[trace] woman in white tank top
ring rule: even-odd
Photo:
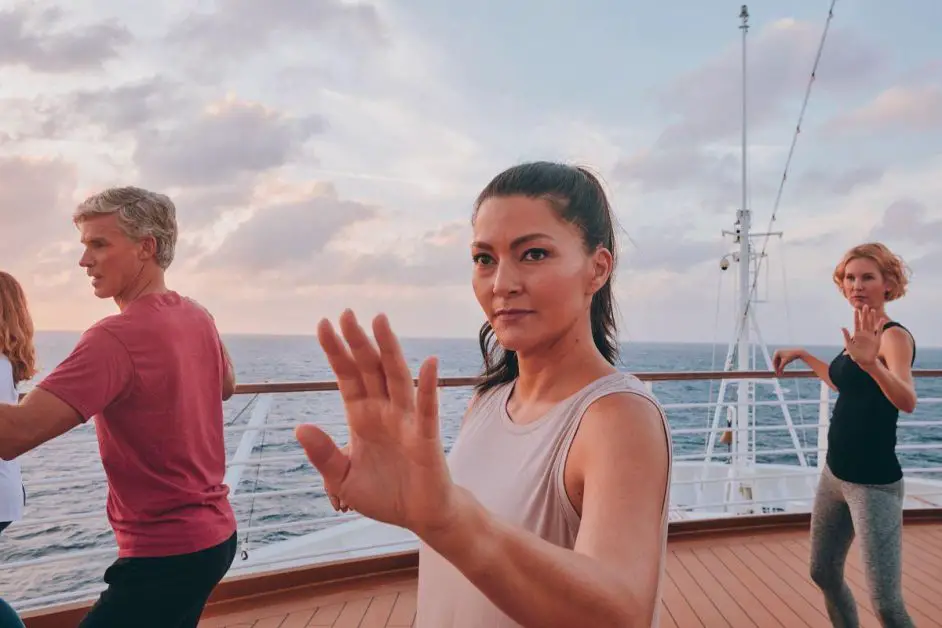
[[[588,170],[562,164],[539,162],[512,167],[494,178],[478,196],[472,221],[473,288],[486,320],[479,334],[485,372],[447,461],[439,435],[436,360],[430,357],[421,367],[417,392],[395,336],[382,315],[373,322],[377,349],[349,310],[340,317],[342,340],[326,320],[318,326],[319,340],[338,379],[350,430],[350,443],[342,450],[316,425],[299,426],[296,435],[323,479],[334,506],[413,530],[421,541],[416,625],[425,628],[598,627],[657,626],[665,558],[671,458],[669,429],[662,409],[637,379],[615,368],[618,350],[612,279],[616,258],[614,216],[601,184]]]
[[[18,404],[17,384],[21,381],[28,380],[36,374],[35,355],[33,340],[34,329],[25,295],[19,283],[8,273],[0,271],[0,404]],[[19,461],[5,461],[0,459],[0,533],[12,523],[22,518],[25,501],[25,490],[23,486]]]

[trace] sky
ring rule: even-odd
[[[496,173],[520,161],[547,159],[589,165],[603,176],[619,218],[621,257],[615,280],[625,341],[726,342],[732,330],[736,266],[723,272],[719,262],[735,245],[721,231],[732,228],[741,200],[741,3],[531,0],[462,2],[435,0],[200,0],[133,3],[104,0],[0,3],[0,266],[25,284],[37,328],[79,330],[116,311],[113,302],[97,300],[78,261],[82,249],[69,215],[80,200],[109,186],[133,184],[166,193],[176,202],[181,236],[167,284],[207,305],[225,333],[313,333],[317,321],[351,307],[363,318],[384,311],[401,337],[474,337],[483,318],[470,287],[470,215],[474,196]],[[838,0],[774,224],[783,235],[755,240],[766,253],[760,274],[758,320],[767,343],[839,344],[852,315],[829,277],[842,252],[861,241],[881,240],[903,256],[913,271],[910,293],[888,311],[912,330],[921,346],[942,344],[942,43],[935,30],[942,14],[938,0],[911,0],[903,11],[882,0]],[[757,231],[766,233],[831,0],[752,1],[748,46],[748,201]]]

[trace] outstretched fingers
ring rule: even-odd
[[[873,333],[875,331],[876,315],[873,309],[868,306],[865,306],[863,315],[863,319],[864,329],[869,332]]]
[[[397,338],[391,328],[388,319],[385,315],[380,314],[373,321],[374,335],[378,344],[388,392],[390,400],[399,408],[406,411],[414,410],[415,396],[414,383]]]
[[[359,371],[359,375],[364,384],[367,393],[370,397],[385,399],[387,395],[386,380],[379,352],[358,322],[353,312],[348,309],[340,316],[340,325],[343,336],[349,346],[354,361]]]
[[[416,397],[416,417],[419,432],[423,437],[431,439],[439,437],[438,392],[438,382],[437,361],[436,357],[429,357],[420,368],[418,379],[418,389]]]
[[[339,389],[344,400],[350,401],[366,399],[367,390],[355,361],[343,341],[337,334],[329,321],[323,318],[317,326],[317,336],[337,379]]]

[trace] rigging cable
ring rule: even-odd
[[[251,528],[254,513],[259,476],[260,469],[262,465],[262,461],[264,454],[267,432],[267,428],[262,434],[262,438],[258,456],[258,462],[255,468],[255,475],[248,519],[247,528]],[[250,534],[247,530],[242,543],[241,558],[243,561],[248,559],[249,555],[249,538]],[[266,414],[266,423],[268,418]]]
[[[784,242],[780,241],[780,256],[782,260],[782,277],[786,319],[786,330],[790,344],[793,338],[793,330],[790,309],[787,285],[788,285],[786,270],[787,265],[785,259]],[[801,428],[798,433],[800,444],[802,449],[807,449],[807,444],[805,423],[805,419],[803,413],[803,398],[801,392],[801,379],[795,379],[797,401],[799,402],[797,406]],[[815,455],[816,459],[819,454],[816,451]]]
[[[262,433],[261,447],[259,450],[259,462],[255,469],[255,475],[247,527],[251,527],[252,519],[254,512],[255,502],[259,476],[259,471],[264,451],[267,430]],[[232,427],[236,422],[260,396],[260,393],[255,393],[241,409],[232,419],[225,423],[225,427]],[[248,560],[249,536],[247,532],[242,540],[242,549],[241,554],[242,560]],[[266,424],[268,418],[266,414]]]
[[[260,393],[255,393],[252,397],[243,407],[229,422],[225,423],[225,427],[229,427],[233,426],[236,421],[240,418],[249,407],[258,397]]]
[[[712,347],[711,362],[710,371],[715,371],[716,355],[720,311],[720,307],[722,288],[722,281],[725,274],[722,270],[718,276],[716,292],[716,298],[714,324],[714,331]],[[712,396],[714,384],[714,379],[709,380],[708,404],[706,411],[707,418],[706,427],[712,429],[712,413],[715,411],[712,405]],[[709,446],[710,434],[706,434],[704,444],[705,452]],[[717,398],[717,404],[721,404],[723,400]]]

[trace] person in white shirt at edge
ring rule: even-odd
[[[31,379],[37,372],[33,339],[34,329],[24,291],[16,279],[6,272],[0,271],[0,403],[17,404],[19,396],[17,386],[21,382]],[[23,486],[19,460],[5,461],[0,459],[0,534],[12,523],[22,519],[25,502],[25,490]]]

